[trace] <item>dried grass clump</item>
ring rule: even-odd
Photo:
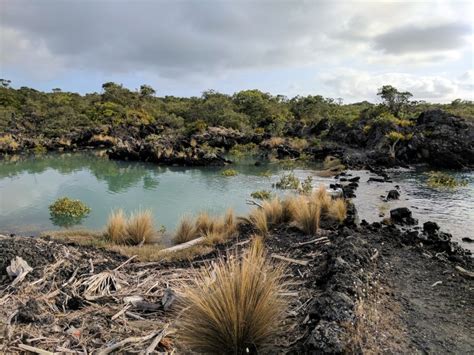
[[[155,233],[154,229],[153,218],[150,210],[146,210],[133,213],[128,220],[126,228],[127,234],[127,239],[128,243],[133,244],[145,244],[150,243],[153,239]]]
[[[269,229],[268,230],[268,225],[267,216],[265,212],[262,208],[257,208],[253,210],[252,210],[248,218],[249,222],[264,236],[268,235]]]
[[[194,223],[188,216],[182,219],[177,229],[174,239],[175,244],[180,244],[204,236],[209,243],[214,244],[222,242],[235,236],[237,232],[237,224],[233,209],[228,209],[225,215],[221,217],[214,217],[205,212],[200,213]]]
[[[266,216],[267,223],[271,225],[276,225],[282,222],[283,220],[284,213],[283,212],[283,207],[281,202],[279,198],[276,197],[269,201],[263,201],[262,206],[262,208]]]
[[[347,215],[347,207],[345,201],[342,199],[335,199],[337,200],[333,200],[331,205],[330,205],[328,213],[330,217],[336,220],[341,223],[342,222],[346,219]]]
[[[126,231],[127,219],[123,211],[124,210],[116,210],[111,213],[108,220],[106,227],[106,234],[110,240],[117,244],[121,244],[125,242],[126,236]]]
[[[111,241],[117,244],[126,244],[130,245],[147,244],[153,241],[155,236],[155,232],[152,214],[150,210],[141,211],[131,214],[129,218],[126,217],[122,210],[118,210],[111,213],[108,220],[106,228],[106,238]]]
[[[325,185],[323,184],[322,183],[314,193],[312,197],[312,199],[317,201],[321,204],[321,208],[322,208],[324,212],[328,211],[332,203],[332,198],[328,193]]]
[[[198,236],[196,229],[194,225],[194,221],[188,216],[184,216],[180,221],[173,238],[174,244],[181,244],[197,238]]]
[[[186,310],[183,314],[180,325],[180,338],[187,347],[193,351],[213,354],[228,353],[239,354],[269,351],[274,338],[279,332],[287,307],[287,302],[283,295],[286,290],[286,285],[283,280],[283,269],[275,266],[268,261],[261,242],[257,239],[240,260],[235,254],[226,260],[222,258],[218,260],[213,268],[205,268],[195,279],[192,285],[187,285],[184,290],[183,305]]]
[[[319,200],[311,198],[309,199],[303,196],[298,197],[298,202],[294,212],[294,221],[299,228],[306,233],[312,235],[316,234],[319,229],[320,225],[320,221],[322,212],[322,206]]]

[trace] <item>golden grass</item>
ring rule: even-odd
[[[107,222],[106,229],[106,234],[107,238],[115,243],[120,244],[124,243],[126,239],[127,227],[127,219],[122,209],[118,209],[120,210],[113,211],[110,215]]]
[[[148,210],[144,210],[132,214],[127,221],[126,229],[127,237],[127,243],[134,245],[141,244],[146,244],[152,242],[155,235],[152,213]]]
[[[312,198],[314,201],[318,201],[321,205],[322,210],[326,212],[327,211],[328,211],[332,203],[332,198],[328,193],[325,185],[321,184],[315,192],[313,193]]]
[[[163,245],[151,244],[145,244],[140,246],[122,245],[110,245],[107,249],[117,252],[128,257],[132,257],[132,256],[136,255],[138,260],[143,262],[156,261],[161,260],[162,258],[159,253],[163,249]]]
[[[342,199],[337,199],[333,200],[331,205],[330,205],[328,213],[330,217],[336,220],[340,223],[344,221],[346,219],[347,215],[347,209],[345,201]]]
[[[201,212],[198,216],[195,223],[196,232],[201,236],[209,232],[214,230],[215,226],[215,219],[210,216],[207,212]]]
[[[205,268],[197,276],[191,285],[185,285],[182,306],[187,310],[183,313],[179,326],[179,338],[190,350],[202,353],[228,353],[239,354],[269,351],[273,340],[278,333],[287,308],[287,301],[282,295],[286,289],[286,285],[283,281],[283,269],[275,266],[268,261],[261,242],[256,241],[240,260],[237,255],[230,256],[226,261],[222,258],[218,260],[213,268]]]
[[[283,207],[281,202],[279,198],[276,197],[271,200],[267,200],[263,201],[262,206],[262,208],[266,216],[267,223],[271,225],[276,225],[282,222],[283,220],[284,213],[283,212]]]
[[[268,235],[269,230],[268,227],[267,216],[264,210],[260,208],[255,208],[257,209],[253,209],[249,215],[248,219],[253,226],[264,236]]]
[[[188,216],[184,216],[180,221],[180,222],[177,228],[174,236],[173,239],[174,244],[181,244],[197,238],[198,236],[196,229],[194,225],[194,221]]]
[[[298,199],[297,207],[294,212],[294,221],[299,228],[306,233],[312,235],[316,234],[319,229],[320,225],[320,221],[322,212],[322,206],[319,200],[310,198],[309,199],[301,195]]]
[[[223,225],[225,233],[227,238],[231,238],[233,237],[237,234],[238,230],[238,226],[235,214],[232,208],[229,208],[223,218]]]

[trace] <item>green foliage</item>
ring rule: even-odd
[[[227,169],[223,171],[222,170],[221,175],[226,177],[230,177],[238,175],[238,172],[236,170],[232,169]]]
[[[437,171],[432,171],[428,173],[428,178],[427,183],[429,187],[436,188],[445,188],[452,189],[463,186],[467,186],[467,180],[457,179],[455,177],[443,172]]]
[[[300,189],[301,193],[306,194],[308,194],[312,192],[313,186],[312,187],[313,178],[312,176],[308,176],[301,184],[301,188]]]
[[[267,200],[271,199],[273,195],[272,195],[271,191],[267,190],[258,190],[260,191],[255,191],[251,193],[251,197],[256,199],[263,200]]]
[[[390,85],[386,85],[379,89],[377,94],[383,99],[384,103],[388,108],[391,113],[397,117],[399,117],[402,112],[406,109],[409,103],[409,99],[413,96],[410,92],[400,92],[394,87]]]
[[[287,174],[282,175],[280,179],[275,185],[276,188],[281,189],[293,189],[295,190],[299,188],[300,184],[300,182],[298,178],[292,172]]]
[[[91,209],[85,204],[79,200],[74,200],[67,197],[62,197],[57,200],[49,206],[50,213],[54,215],[60,216],[71,217],[83,217],[90,213]]]
[[[258,151],[258,146],[254,143],[250,143],[246,144],[239,144],[235,145],[230,149],[229,153],[238,159],[246,156],[250,156],[257,153]]]

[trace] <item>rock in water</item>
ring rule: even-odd
[[[387,195],[386,200],[395,200],[399,199],[400,195],[399,191],[398,191],[394,189],[395,190],[390,190]]]
[[[430,235],[434,235],[435,234],[439,231],[440,227],[434,222],[428,221],[423,224],[423,230],[426,234]]]
[[[399,207],[401,208],[397,208],[390,211],[390,217],[392,221],[394,224],[405,225],[412,225],[417,224],[417,220],[412,217],[412,213],[408,208],[404,207]]]

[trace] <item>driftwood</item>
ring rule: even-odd
[[[199,244],[205,241],[205,237],[200,237],[184,243],[176,245],[172,247],[164,249],[159,251],[159,254],[163,254],[167,253],[180,251],[191,247]]]
[[[161,332],[155,332],[143,337],[130,337],[123,340],[98,352],[97,354],[100,355],[105,355],[111,353],[120,348],[130,343],[134,343],[143,342],[148,340],[154,337]]]
[[[248,205],[252,205],[256,206],[260,208],[263,208],[262,204],[260,204],[257,202],[253,200],[246,200],[246,202]]]
[[[286,257],[276,254],[271,254],[271,257],[277,259],[291,263],[298,264],[303,266],[307,266],[309,263],[309,261],[307,260],[299,260]]]
[[[24,344],[19,344],[18,347],[24,350],[38,354],[43,355],[54,355],[54,353],[41,349],[31,346]]]
[[[148,355],[154,352],[155,348],[156,348],[163,338],[167,333],[167,331],[168,325],[166,325],[163,330],[158,333],[152,342],[147,348],[145,351],[140,353],[141,354]]]
[[[297,247],[309,244],[316,243],[314,244],[324,243],[330,240],[326,237],[321,237],[309,241],[303,242],[298,243],[298,245],[294,247]]]
[[[455,268],[458,272],[464,276],[471,278],[474,278],[474,272],[469,271],[465,269],[460,266],[456,266]]]

